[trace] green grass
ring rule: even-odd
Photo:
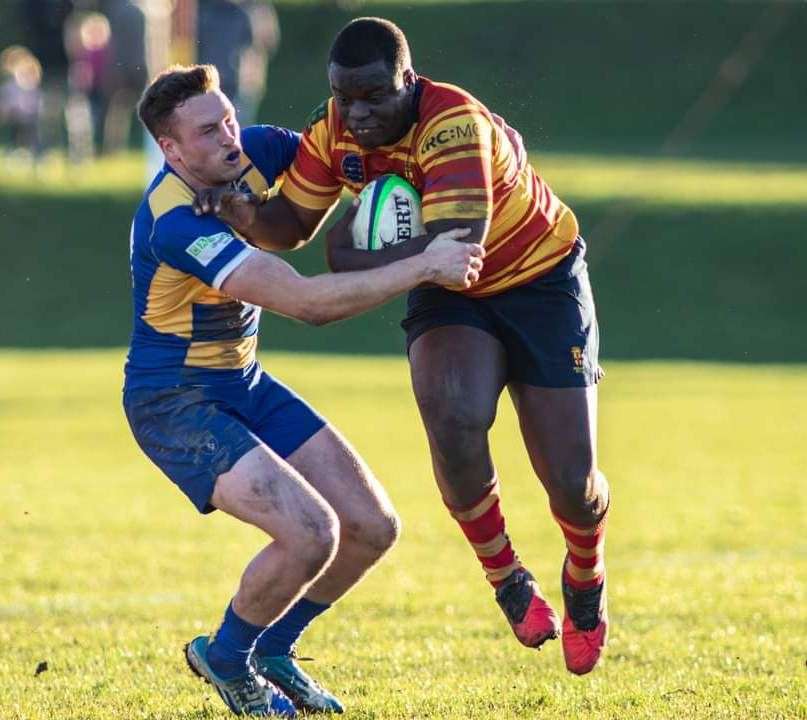
[[[307,635],[300,651],[318,658],[308,669],[344,696],[351,718],[381,719],[420,718],[795,718],[807,716],[804,688],[807,621],[804,469],[807,465],[807,367],[707,365],[679,363],[608,363],[601,404],[601,463],[614,486],[608,552],[613,639],[605,665],[589,677],[578,679],[564,672],[558,642],[538,654],[521,648],[510,635],[473,558],[439,502],[402,359],[268,354],[263,362],[317,405],[350,437],[388,488],[404,520],[404,537],[388,559]],[[215,625],[245,563],[261,542],[259,534],[219,514],[201,519],[164,477],[141,456],[126,428],[119,404],[122,350],[96,352],[1,352],[0,362],[0,714],[3,720],[207,719],[228,717],[218,697],[189,674],[180,655],[183,642]],[[522,452],[510,404],[504,401],[492,440],[504,489],[504,506],[515,545],[556,605],[562,542]],[[33,676],[42,660],[49,670]]]

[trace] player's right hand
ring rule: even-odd
[[[192,204],[195,215],[212,214],[238,231],[245,231],[255,222],[258,207],[261,203],[261,199],[255,194],[236,191],[229,187],[211,187],[198,190]]]
[[[483,245],[459,241],[471,232],[466,228],[457,228],[438,234],[429,244],[423,253],[435,275],[432,281],[451,289],[467,289],[477,282],[482,269],[485,250]]]

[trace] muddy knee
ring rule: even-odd
[[[396,542],[400,535],[401,529],[401,522],[399,517],[392,509],[378,512],[363,518],[342,518],[340,544],[343,548],[349,545],[358,548],[365,554],[377,559],[386,553]]]

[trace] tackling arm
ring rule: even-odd
[[[337,274],[327,274],[305,277],[280,258],[268,253],[254,252],[225,279],[221,289],[230,296],[313,325],[322,325],[362,313],[423,282],[433,282],[451,287],[467,288],[476,281],[482,266],[483,248],[479,245],[455,242],[466,234],[462,231],[452,231],[439,236],[425,253],[373,270]]]

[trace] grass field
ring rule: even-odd
[[[264,363],[321,408],[351,438],[389,489],[405,523],[401,542],[384,563],[307,635],[300,651],[317,659],[307,667],[344,697],[351,717],[397,720],[404,718],[804,718],[807,635],[807,546],[803,540],[807,454],[807,367],[669,363],[611,363],[601,393],[601,463],[612,481],[614,500],[608,544],[613,637],[606,664],[588,678],[575,678],[564,672],[558,643],[537,654],[522,648],[511,637],[467,547],[439,504],[402,359],[270,354]],[[70,352],[0,352],[0,718],[7,720],[92,720],[126,718],[193,720],[228,717],[217,696],[190,675],[181,656],[182,643],[215,624],[242,567],[261,542],[258,534],[220,515],[202,519],[134,447],[119,408],[121,350]],[[524,458],[509,403],[505,402],[492,439],[504,488],[504,501],[515,546],[556,604],[562,543]],[[34,676],[39,662],[49,669]]]

